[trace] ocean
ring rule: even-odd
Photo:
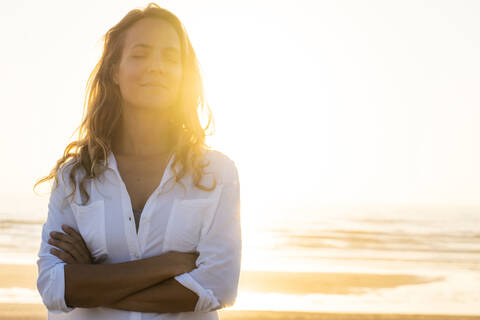
[[[271,215],[255,219],[253,214],[243,214],[246,218],[242,220],[242,273],[246,276],[241,280],[236,303],[229,309],[248,310],[272,310],[346,312],[409,313],[480,315],[480,209],[463,207],[387,206],[361,206],[339,207],[332,206],[313,209],[294,209],[291,215],[273,219]],[[42,225],[46,216],[46,202],[35,213],[0,212],[0,264],[36,264]],[[42,303],[36,290],[14,287],[0,289],[0,302],[31,303]],[[285,283],[279,285],[274,279],[262,285],[252,283],[249,276],[262,271]],[[414,276],[416,281],[407,280],[404,284],[388,284],[391,274],[407,279]],[[308,274],[312,283],[302,284],[300,276]],[[383,277],[373,281],[367,276]],[[344,292],[340,288],[351,288]],[[351,278],[344,277],[353,274]]]

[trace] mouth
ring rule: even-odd
[[[167,89],[167,87],[161,83],[155,82],[151,82],[147,83],[141,84],[142,87],[161,87]]]

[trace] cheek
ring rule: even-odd
[[[176,68],[173,70],[171,70],[169,77],[170,82],[173,88],[175,88],[175,91],[178,91],[180,87],[181,83],[182,75],[182,69],[180,68]]]
[[[137,67],[126,65],[124,65],[121,71],[120,76],[120,87],[121,93],[124,99],[129,100],[133,100],[137,99],[141,89],[139,86],[140,80],[141,82],[142,76],[141,78],[142,72]]]
[[[143,72],[141,67],[130,64],[128,64],[124,66],[122,75],[123,79],[127,86],[128,85],[137,84],[141,80]]]

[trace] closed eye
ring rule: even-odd
[[[175,57],[170,57],[167,59],[171,62],[177,63],[178,61],[179,60]]]

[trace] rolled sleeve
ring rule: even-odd
[[[48,302],[50,306],[49,311],[58,314],[71,312],[76,307],[68,307],[66,304],[64,296],[65,296],[64,273],[64,267],[66,263],[59,263],[50,269],[50,276],[49,280],[50,290],[49,294],[50,300],[49,298]]]
[[[199,298],[195,307],[194,312],[204,312],[214,310],[221,307],[221,305],[212,290],[204,288],[191,276],[187,272],[177,276],[174,278],[184,286],[197,294]]]
[[[62,260],[49,252],[51,248],[61,249],[48,244],[48,240],[52,231],[57,231],[62,232],[61,226],[64,224],[75,227],[72,214],[67,210],[60,210],[60,204],[65,194],[61,183],[50,195],[48,207],[48,214],[47,221],[43,224],[40,248],[38,252],[37,266],[38,268],[37,289],[45,306],[50,312],[58,314],[63,313],[67,313],[75,309],[75,307],[70,307],[66,305],[65,296],[65,281],[64,266],[67,264]]]
[[[214,218],[209,230],[200,241],[197,250],[199,254],[196,263],[197,269],[173,277],[184,286],[195,292],[199,298],[195,307],[194,312],[208,312],[233,305],[236,299],[240,274],[242,245],[240,211],[240,185],[237,168],[232,160],[226,176]]]

